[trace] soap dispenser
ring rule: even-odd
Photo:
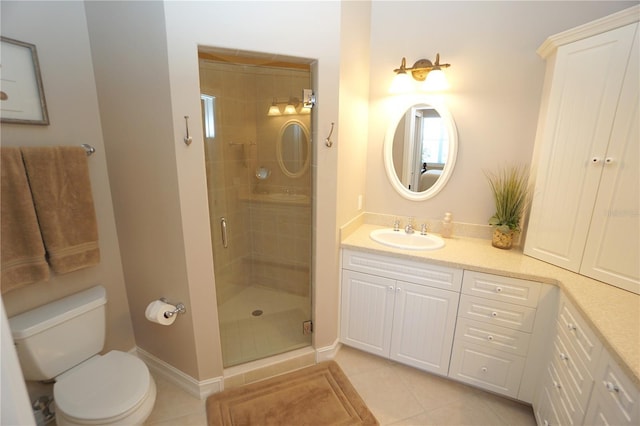
[[[441,233],[442,237],[447,238],[452,238],[453,236],[453,230],[452,215],[450,212],[446,212],[443,220],[442,227],[442,231]]]

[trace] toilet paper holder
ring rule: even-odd
[[[170,318],[176,314],[180,313],[182,314],[186,313],[186,308],[184,304],[182,303],[178,303],[174,305],[175,304],[168,302],[167,298],[160,298],[159,300],[165,303],[175,306],[175,310],[169,311],[164,312],[164,317],[166,318]]]

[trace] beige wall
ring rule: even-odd
[[[107,291],[107,337],[105,349],[130,350],[134,345],[134,340],[113,211],[110,185],[107,172],[107,159],[103,140],[83,2],[19,2],[3,1],[1,5],[1,29],[4,36],[36,45],[51,125],[45,126],[10,124],[2,123],[1,128],[1,145],[6,146],[42,146],[91,144],[97,151],[88,159],[90,175],[97,217],[101,256],[99,266],[53,277],[48,282],[36,283],[3,295],[3,299],[8,317],[97,284],[103,285]]]
[[[182,140],[185,124],[184,118],[180,117],[181,138],[174,138],[168,75],[164,10],[161,2],[86,2],[87,19],[93,57],[114,206],[135,336],[137,346],[195,379],[220,376],[218,332],[216,324],[215,299],[210,245],[205,246],[203,255],[209,258],[201,264],[203,269],[197,301],[193,302],[187,267],[189,253],[186,249],[181,208],[181,195],[178,188],[176,149],[187,149]],[[183,302],[187,310],[186,315],[180,315],[169,328],[147,321],[144,315],[147,304],[163,296],[173,303]],[[209,331],[206,335],[195,337],[194,324],[206,324]],[[198,356],[198,347],[212,348],[208,357]],[[208,220],[200,223],[200,233],[208,236]],[[203,175],[193,188],[206,187]],[[192,114],[192,127],[197,127],[199,114]],[[196,309],[199,300],[203,307]]]
[[[175,141],[183,136],[183,115],[199,116],[197,46],[201,45],[244,50],[306,58],[318,61],[315,88],[318,95],[318,107],[313,113],[313,141],[320,141],[324,139],[332,121],[337,123],[339,35],[339,18],[340,4],[333,2],[292,2],[287,4],[263,2],[250,3],[238,2],[193,2],[186,7],[179,2],[167,2],[165,6],[172,105]],[[322,206],[322,213],[314,218],[315,236],[315,262],[314,281],[315,325],[314,342],[317,348],[332,345],[337,337],[337,295],[338,282],[336,204],[336,175],[337,151],[315,142],[312,168],[316,184],[315,203]],[[211,285],[205,278],[203,269],[210,265],[203,254],[210,250],[210,240],[203,235],[202,223],[208,223],[204,179],[203,138],[200,130],[195,128],[192,148],[186,149],[178,144],[176,150],[181,201],[189,283],[194,297]],[[194,324],[196,335],[209,333],[212,327],[217,327],[217,321],[202,321]],[[200,304],[192,309],[211,309],[208,305]],[[308,18],[314,22],[307,31]],[[189,31],[185,31],[185,22],[189,22]],[[203,349],[202,356],[208,355]]]
[[[485,225],[494,212],[492,197],[482,171],[509,163],[529,164],[531,160],[546,63],[534,52],[548,36],[631,6],[633,2],[604,1],[600,2],[559,2],[551,1],[495,2],[455,1],[401,2],[373,1],[371,23],[371,87],[369,108],[368,167],[366,175],[366,209],[372,212],[441,220],[446,211],[452,211],[455,221]],[[442,62],[452,64],[446,71],[451,88],[443,97],[456,123],[459,137],[459,149],[454,173],[443,191],[430,200],[419,202],[408,201],[398,195],[387,181],[382,158],[383,141],[389,122],[388,117],[402,103],[411,102],[411,96],[389,96],[388,89],[403,56],[409,66],[422,57],[433,60],[439,51]]]

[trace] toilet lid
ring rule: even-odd
[[[122,415],[138,405],[148,392],[150,380],[148,369],[142,361],[134,356],[118,351],[112,351],[102,356],[95,357],[88,360],[69,371],[59,378],[54,385],[54,399],[58,408],[65,413],[76,418],[89,420],[106,419]]]

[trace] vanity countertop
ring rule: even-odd
[[[363,224],[342,240],[342,248],[348,248],[395,257],[426,261],[435,264],[535,281],[558,286],[583,315],[611,353],[627,371],[630,377],[640,386],[640,295],[635,294],[552,265],[525,255],[519,249],[501,250],[493,247],[490,240],[459,237],[448,239],[444,248],[430,251],[405,250],[384,246],[372,240],[369,235],[372,230],[384,228],[376,225]]]

